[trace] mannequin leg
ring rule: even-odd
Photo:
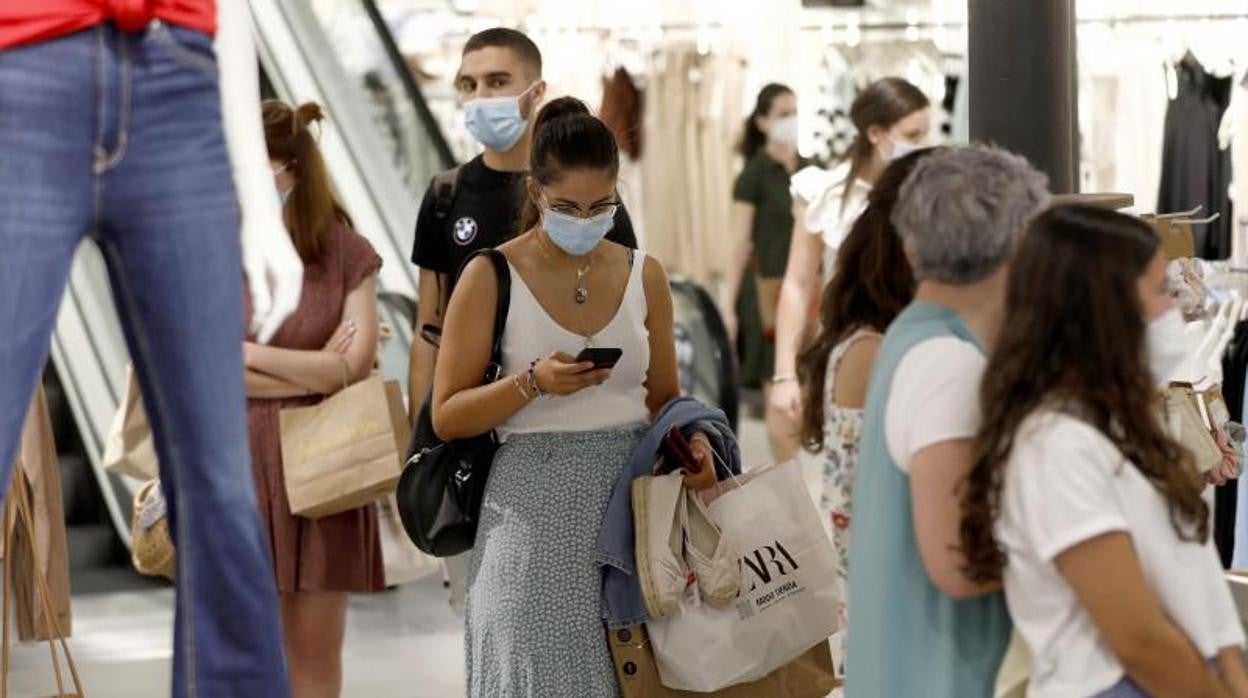
[[[118,86],[101,111],[101,125],[109,150],[106,167],[97,168],[100,214],[98,241],[109,267],[113,291],[155,438],[178,559],[173,696],[284,696],[289,694],[282,656],[278,606],[271,563],[257,510],[248,446],[242,355],[244,290],[236,199],[223,134],[211,39],[194,31],[156,25],[144,35],[122,36],[108,29],[104,77]]]
[[[75,249],[89,226],[91,194],[90,166],[94,133],[92,113],[80,105],[94,84],[89,69],[90,43],[74,39],[0,52],[0,173],[0,435],[0,496],[7,490],[10,471],[32,392],[41,374]]]

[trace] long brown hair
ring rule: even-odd
[[[842,207],[846,206],[855,182],[862,177],[875,154],[875,147],[868,138],[868,132],[871,126],[888,129],[908,116],[930,106],[930,101],[919,88],[904,79],[896,77],[885,77],[871,84],[859,94],[851,105],[850,118],[856,129],[856,135],[847,157],[850,167],[842,196]]]
[[[869,196],[867,208],[855,222],[838,250],[835,273],[824,288],[820,304],[818,329],[799,353],[797,365],[803,398],[801,441],[804,447],[814,453],[824,448],[824,429],[826,373],[833,348],[859,329],[870,328],[882,333],[913,298],[916,282],[905,255],[904,246],[890,219],[902,185],[917,163],[938,149],[926,149],[911,154],[892,163],[885,169]]]
[[[328,246],[331,227],[336,223],[352,224],[349,216],[333,194],[322,156],[310,128],[311,124],[322,122],[324,117],[321,107],[312,101],[295,108],[279,100],[266,100],[261,105],[266,142],[269,158],[286,164],[296,181],[283,216],[297,252],[305,263],[312,263],[323,256]]]
[[[614,136],[606,124],[591,114],[586,104],[572,97],[561,97],[550,102],[541,109],[535,121],[533,143],[530,155],[530,170],[527,177],[528,184],[518,233],[523,233],[535,227],[541,221],[541,212],[536,200],[537,187],[549,185],[559,180],[566,171],[577,169],[603,170],[613,178],[618,175],[620,164],[619,149]]]
[[[969,578],[982,582],[1001,578],[1007,556],[993,535],[999,514],[1004,472],[1020,428],[1031,413],[1050,405],[1080,418],[1102,433],[1150,481],[1168,502],[1172,526],[1183,539],[1205,541],[1208,535],[1207,510],[1190,454],[1168,436],[1150,408],[1155,391],[1146,358],[1146,327],[1137,282],[1160,248],[1154,231],[1138,219],[1104,210],[1081,206],[1055,207],[1037,218],[1021,241],[1009,279],[1003,327],[980,388],[985,419],[974,448],[974,465],[963,492],[961,534]]]

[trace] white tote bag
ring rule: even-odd
[[[402,585],[442,572],[442,567],[440,561],[419,551],[406,535],[399,517],[394,493],[376,501],[379,532],[381,543],[386,587],[393,587]]]
[[[795,461],[750,472],[737,479],[720,483],[718,497],[708,505],[712,518],[741,553],[742,590],[736,604],[718,610],[687,596],[674,616],[646,622],[663,685],[702,693],[760,679],[825,641],[837,630],[835,554]]]

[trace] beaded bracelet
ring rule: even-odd
[[[530,364],[528,371],[528,380],[530,391],[539,398],[547,397],[547,394],[541,388],[537,380],[536,371],[538,360],[533,360]]]

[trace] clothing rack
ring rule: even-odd
[[[826,22],[804,24],[797,29],[804,32],[822,32],[840,30],[864,32],[892,32],[948,30],[961,30],[967,27],[966,21],[899,21],[865,22],[853,21],[857,14],[852,12],[832,17]],[[607,36],[618,34],[693,33],[737,28],[738,25],[717,21],[700,23],[696,22],[677,22],[623,26],[591,25],[565,26],[542,23],[528,28],[558,33],[598,33]],[[1248,20],[1248,12],[1237,13],[1182,14],[1168,15],[1129,15],[1118,17],[1103,17],[1079,19],[1077,25],[1126,25],[1180,23],[1208,21],[1214,22]]]

